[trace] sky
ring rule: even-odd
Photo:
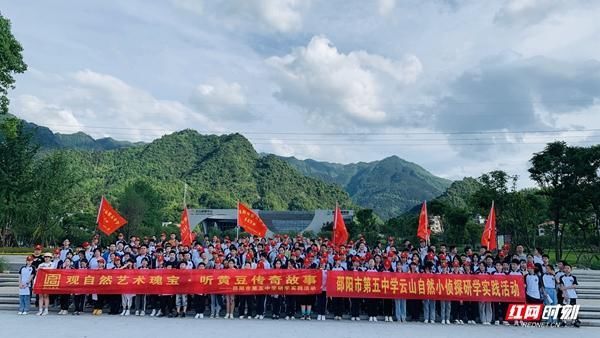
[[[520,177],[519,187],[531,186],[527,171],[532,154],[543,150],[545,143],[560,139],[578,147],[597,143],[600,136],[600,1],[584,0],[557,1],[543,0],[475,1],[447,0],[328,0],[228,0],[100,1],[94,0],[16,1],[0,0],[1,14],[11,20],[13,33],[22,44],[28,72],[17,76],[16,89],[10,92],[12,114],[62,133],[83,131],[97,138],[109,136],[119,140],[148,141],[177,130],[192,128],[204,134],[240,133],[248,137],[258,151],[342,163],[379,160],[392,154],[419,164],[436,175],[455,180],[498,169]]]

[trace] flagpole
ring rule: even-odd
[[[103,196],[102,194],[101,199],[97,215],[97,219],[96,222],[98,225],[101,210],[103,199],[104,201],[104,194]]]
[[[335,239],[336,226],[337,222],[337,217],[338,201],[336,201],[336,205],[334,211],[334,215],[332,231],[332,238],[334,246],[336,246],[337,245]]]
[[[236,242],[238,242],[239,238],[239,227],[240,229],[239,222],[239,205],[240,203],[238,199],[237,204],[236,221]]]

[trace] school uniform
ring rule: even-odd
[[[538,275],[534,274],[528,274],[525,276],[526,296],[526,302],[529,304],[539,304],[543,303],[542,296],[542,283],[541,279]]]
[[[332,298],[332,305],[334,316],[335,317],[342,317],[344,313],[345,298],[335,297],[336,298]],[[332,271],[344,271],[345,269],[341,266],[339,267],[334,267],[333,266]]]
[[[19,270],[19,313],[25,313],[29,312],[31,299],[31,285],[36,271],[32,264],[31,266],[23,265]]]
[[[574,285],[578,285],[577,279],[574,275],[570,274],[569,275],[565,274],[560,277],[560,285],[564,287],[569,287]],[[563,291],[563,296],[564,300],[568,300],[567,304],[572,305],[576,305],[576,302],[578,297],[575,289],[568,289]]]

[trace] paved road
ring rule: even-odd
[[[547,328],[468,325],[459,326],[453,325],[406,323],[402,324],[381,322],[373,323],[366,322],[336,321],[306,321],[241,320],[177,318],[125,317],[104,315],[98,318],[88,315],[74,317],[70,315],[60,316],[53,314],[43,317],[33,315],[23,316],[8,312],[0,312],[0,323],[2,323],[2,337],[37,338],[43,337],[80,338],[110,337],[145,338],[156,336],[189,337],[195,336],[214,337],[222,336],[263,338],[276,336],[288,338],[318,338],[322,337],[333,338],[355,338],[414,336],[423,336],[426,331],[426,338],[441,337],[495,337],[516,336],[520,338],[535,337],[551,338],[555,337],[576,336],[587,337],[600,336],[600,328]]]

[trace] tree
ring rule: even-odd
[[[118,210],[128,222],[123,228],[123,231],[126,236],[133,235],[153,235],[159,230],[162,223],[161,215],[163,214],[164,204],[162,196],[154,189],[150,183],[142,179],[138,179],[126,186],[125,190],[119,195],[118,202]]]
[[[5,114],[8,112],[9,102],[7,95],[9,89],[13,89],[15,81],[13,77],[14,74],[22,73],[27,70],[27,66],[24,62],[21,54],[23,50],[20,44],[13,35],[11,31],[11,22],[0,13],[0,114]]]
[[[58,242],[65,236],[64,221],[74,209],[80,198],[79,192],[77,188],[80,177],[76,172],[65,153],[61,152],[54,152],[36,162],[35,169],[35,178],[34,180],[35,190],[32,197],[30,211],[30,224],[34,225],[32,233],[29,233],[32,239],[38,243],[51,244]],[[21,235],[27,236],[27,233]]]
[[[562,247],[564,230],[561,222],[565,208],[568,208],[569,201],[573,195],[577,193],[578,185],[578,180],[576,176],[577,168],[581,163],[577,163],[575,153],[577,150],[567,146],[566,142],[554,142],[548,144],[542,152],[535,153],[530,161],[532,165],[529,171],[531,179],[537,183],[550,200],[550,209],[554,225],[555,260],[559,261],[562,257]]]
[[[379,217],[374,213],[372,209],[360,209],[356,214],[354,220],[351,224],[346,224],[349,232],[350,238],[355,237],[358,235],[363,235],[367,243],[375,243],[379,238],[381,234],[380,228],[383,223]]]
[[[34,162],[38,147],[32,144],[30,134],[25,132],[23,122],[14,118],[6,118],[0,125],[0,245],[7,246],[16,244],[14,229],[22,224],[26,224],[31,193],[34,188],[33,182],[34,174]]]

